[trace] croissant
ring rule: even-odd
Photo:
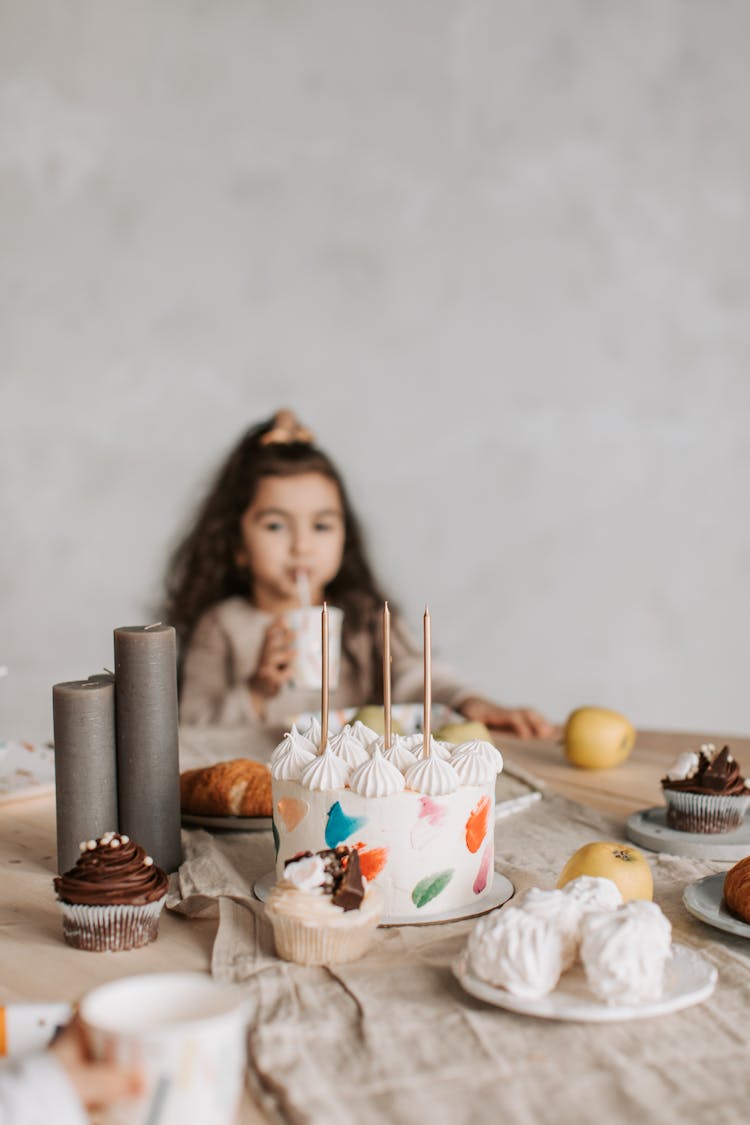
[[[181,811],[194,815],[215,816],[270,817],[272,813],[271,776],[268,767],[261,763],[241,758],[189,770],[182,773],[180,779]]]
[[[726,874],[723,889],[724,898],[727,909],[734,915],[744,921],[750,922],[750,855],[739,861]]]

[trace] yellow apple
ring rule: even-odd
[[[580,707],[570,714],[565,725],[564,738],[565,755],[570,762],[583,768],[611,768],[623,762],[631,752],[635,743],[636,733],[631,723],[622,715],[615,711],[594,707]]]
[[[624,901],[653,898],[653,879],[650,867],[643,853],[631,846],[612,841],[596,841],[583,846],[571,856],[563,868],[557,883],[558,888],[581,876],[606,877],[617,884]]]
[[[486,741],[491,741],[490,731],[484,723],[477,721],[468,721],[466,722],[454,722],[445,724],[435,731],[434,736],[437,740],[457,744],[475,740]]]
[[[378,734],[384,734],[385,724],[384,707],[375,705],[366,705],[359,710],[351,721],[360,721],[364,725]],[[402,734],[402,727],[399,721],[392,717],[391,728],[394,734]]]

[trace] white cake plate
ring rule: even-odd
[[[460,984],[469,994],[492,1005],[518,1013],[545,1019],[586,1022],[612,1022],[652,1017],[677,1011],[705,1000],[713,992],[717,978],[717,970],[695,950],[675,943],[672,947],[673,959],[666,965],[663,995],[659,999],[637,1004],[622,1005],[608,1004],[596,997],[589,988],[582,967],[578,965],[562,975],[556,989],[547,995],[536,998],[520,997],[487,983],[475,975],[462,954],[453,966],[453,971]]]
[[[666,806],[660,806],[633,813],[627,820],[627,835],[632,842],[655,852],[667,852],[671,854],[720,861],[733,861],[742,858],[750,853],[750,818],[746,817],[741,826],[733,831],[718,834],[692,833],[670,828],[666,822]]]
[[[512,897],[515,889],[511,881],[499,872],[495,872],[490,892],[475,903],[475,907],[464,906],[445,911],[422,919],[413,915],[405,916],[385,916],[379,925],[386,927],[406,925],[418,925],[423,926],[464,920],[485,914],[502,905]],[[276,881],[276,871],[270,871],[254,882],[254,894],[261,902],[265,902]]]

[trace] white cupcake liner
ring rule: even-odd
[[[166,901],[166,894],[156,901],[140,905],[83,905],[57,900],[63,915],[63,935],[66,943],[75,948],[88,951],[123,951],[137,948],[147,945],[157,938],[160,915]]]
[[[363,917],[355,911],[348,912],[347,921],[343,925],[339,920],[335,925],[327,926],[323,923],[310,924],[298,919],[277,913],[267,908],[267,914],[273,925],[277,953],[281,959],[307,965],[332,964],[355,960],[365,953],[371,942],[375,930],[380,920],[380,915],[376,912]]]
[[[729,796],[721,795],[699,794],[665,788],[663,792],[667,805],[667,822],[670,827],[683,831],[712,834],[730,831],[740,826],[750,801],[750,794]]]

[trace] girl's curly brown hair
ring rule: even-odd
[[[187,533],[177,545],[168,562],[163,618],[176,628],[181,656],[185,651],[199,618],[209,607],[231,596],[252,597],[248,568],[238,565],[236,558],[240,542],[240,520],[253,500],[260,480],[266,477],[318,473],[332,481],[339,491],[344,515],[344,547],[341,565],[337,575],[324,591],[326,599],[344,610],[343,649],[350,660],[357,661],[347,642],[348,636],[370,622],[384,600],[366,556],[362,533],[339,472],[329,457],[315,445],[301,440],[265,443],[260,439],[276,430],[278,415],[248,430],[229,455],[213,481]]]

